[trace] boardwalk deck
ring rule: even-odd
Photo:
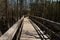
[[[24,23],[22,32],[21,36],[21,40],[40,40],[38,34],[37,33],[30,22],[29,21],[28,17],[24,18]]]

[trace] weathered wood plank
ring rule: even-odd
[[[24,16],[16,22],[9,30],[0,37],[0,40],[12,40],[15,34],[19,27],[21,22],[24,18]]]

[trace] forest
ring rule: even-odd
[[[30,6],[31,10],[31,14],[35,16],[43,17],[50,20],[57,21],[55,22],[60,22],[60,11],[59,13],[60,7],[60,1],[54,2],[50,3],[52,2],[47,1],[44,3],[31,3]]]
[[[44,1],[40,0],[42,1],[38,0],[34,0],[36,1],[34,3],[33,0],[30,0],[29,7],[28,9],[31,9],[29,10],[23,8],[26,7],[27,9],[27,7],[23,5],[24,3],[23,4],[24,1],[22,0],[16,0],[18,1],[12,0],[10,3],[10,0],[0,0],[0,34],[4,34],[17,20],[21,18],[22,15],[27,15],[28,14],[34,16],[42,17],[47,19],[52,20],[56,22],[60,22],[60,1],[58,1],[58,0],[54,2],[53,0],[51,3],[51,0],[50,1],[46,1],[42,0]],[[26,6],[26,0],[25,0],[25,4]],[[39,3],[39,1],[40,1],[40,2]],[[4,29],[4,30],[3,31],[3,29]]]

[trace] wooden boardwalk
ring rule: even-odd
[[[23,23],[24,21],[23,28],[21,36],[21,40],[40,40],[38,34],[37,33],[30,22],[29,21],[28,17],[24,18],[24,19]]]

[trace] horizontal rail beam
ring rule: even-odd
[[[43,24],[50,29],[55,32],[58,32],[59,34],[60,30],[60,23],[56,22],[53,21],[45,18],[34,16],[30,16],[31,18],[36,20]]]
[[[41,40],[48,39],[50,38],[45,35],[44,34],[42,30],[31,20],[29,20],[37,32],[38,34],[41,39]]]
[[[60,23],[52,21],[48,19],[41,17],[33,16],[29,16],[32,17],[37,18],[42,20],[45,21],[55,24],[60,25]]]
[[[0,37],[0,40],[12,40],[15,34],[19,27],[21,22],[24,18],[24,16],[14,24],[9,30]]]
[[[53,31],[51,30],[47,27],[38,21],[32,18],[31,20],[35,22],[37,22],[35,23],[39,25],[39,28],[41,28],[42,26],[42,30],[44,27],[44,29],[48,35],[53,36],[54,34],[54,37],[60,39],[60,38],[59,34],[57,34]],[[41,27],[40,27],[40,26],[41,26]]]

